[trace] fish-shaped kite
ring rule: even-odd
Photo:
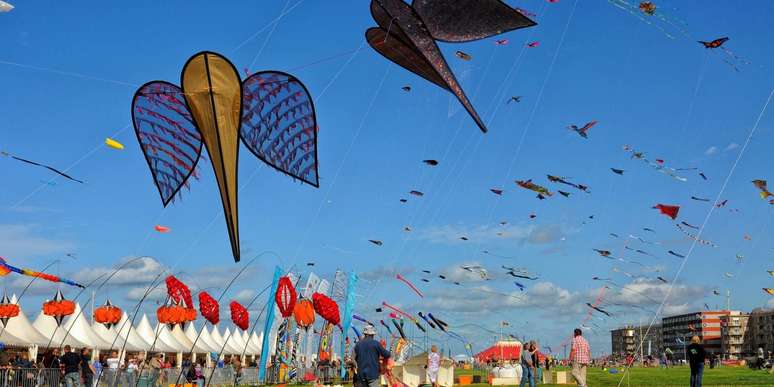
[[[623,175],[625,171],[621,169],[611,168],[610,168],[612,172],[619,175]]]
[[[276,170],[313,187],[319,187],[317,152],[317,122],[312,98],[303,84],[290,74],[276,71],[263,71],[254,73],[242,81],[235,66],[224,57],[216,53],[205,51],[193,55],[183,67],[180,87],[165,81],[152,81],[141,86],[133,96],[132,115],[135,131],[164,206],[169,204],[195,171],[204,146],[208,153],[219,189],[234,260],[240,261],[238,205],[238,176],[237,169],[240,140],[253,155]]]
[[[154,230],[160,233],[167,233],[171,231],[171,230],[169,227],[160,225],[156,225],[155,227],[154,225]]]
[[[380,246],[384,245],[382,244],[384,243],[380,240],[371,240],[369,239],[368,241],[375,245]]]
[[[531,42],[528,42],[526,46],[530,48],[535,48],[539,46],[540,45],[539,41],[535,41]]]
[[[391,61],[454,94],[476,123],[482,132],[486,132],[487,128],[465,94],[443,56],[435,41],[455,43],[468,42],[493,36],[517,29],[534,26],[536,23],[500,0],[416,0],[410,5],[401,0],[372,0],[370,4],[371,14],[378,27],[369,28],[365,34],[367,42],[376,51]]]
[[[408,86],[403,86],[401,89],[406,92],[410,92],[411,90],[411,86],[410,86],[406,85]]]
[[[501,189],[497,189],[494,188],[490,189],[491,192],[499,196],[501,196],[504,191]]]
[[[684,258],[687,256],[678,253],[672,250],[670,250],[667,252],[671,255],[675,256],[679,258]]]
[[[523,292],[525,290],[525,286],[522,284],[518,282],[514,281],[514,283],[520,290],[521,291]]]
[[[62,283],[80,288],[84,288],[84,286],[73,281],[49,274],[36,271],[29,269],[15,267],[8,264],[4,258],[0,257],[0,277],[3,277],[13,272],[23,275],[39,278],[52,282],[58,283]]]
[[[545,199],[545,196],[552,196],[553,194],[546,188],[536,184],[532,183],[531,179],[525,180],[527,181],[519,180],[515,181],[517,185],[521,187],[538,193],[537,197],[542,200]]]
[[[423,160],[423,163],[430,166],[436,166],[440,163],[436,160],[432,159],[425,159],[427,160]]]
[[[605,257],[609,257],[611,256],[611,252],[607,250],[593,249],[595,251],[601,256]]]
[[[594,120],[587,123],[583,126],[581,127],[576,126],[578,125],[571,125],[567,128],[579,134],[582,138],[587,139],[588,137],[587,133],[590,128],[591,128],[599,122],[595,120]]]

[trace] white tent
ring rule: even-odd
[[[196,329],[196,326],[194,322],[190,322],[185,328],[185,336],[192,342],[196,342],[196,353],[208,353],[216,351],[215,346],[211,344],[210,336],[207,330],[206,324],[202,326],[200,334]],[[196,339],[197,334],[200,338]]]
[[[219,331],[217,325],[215,325],[210,333],[210,337],[211,337],[216,349],[217,349],[216,353],[220,353],[222,351],[220,350],[225,350],[224,347],[224,340]]]
[[[114,329],[119,333],[120,340],[125,340],[128,342],[127,347],[131,346],[135,348],[139,351],[146,351],[150,348],[150,344],[138,331],[138,330],[132,327],[132,322],[128,317],[127,313],[124,312],[121,319]],[[150,328],[149,322],[147,327]]]
[[[187,352],[191,347],[185,347],[185,345],[177,341],[166,324],[158,323],[155,330],[154,336],[157,337],[156,344],[156,348],[159,348],[159,342],[163,343],[170,348],[172,348],[172,352],[178,353]]]
[[[85,343],[80,341],[71,335],[65,336],[66,332],[67,322],[63,322],[62,327],[58,326],[54,318],[46,315],[41,312],[32,324],[37,331],[46,338],[46,343],[41,347],[57,347],[67,345],[69,345],[74,348],[93,347],[92,343]]]
[[[248,354],[247,343],[244,341],[243,336],[244,331],[235,327],[232,333],[234,347],[238,350],[237,354],[242,355],[242,353]]]
[[[87,344],[92,348],[104,350],[110,348],[110,342],[107,342],[101,338],[96,334],[83,316],[81,307],[79,303],[76,303],[74,314],[68,317],[66,321],[62,325],[65,331],[65,334],[71,336],[79,341]],[[61,338],[60,341],[54,344],[58,346],[61,342]]]
[[[217,353],[220,349],[220,348],[216,343],[214,339],[211,335],[210,330],[208,330],[205,324],[201,329],[202,329],[201,336],[200,340],[203,340],[207,345],[211,352],[215,352]]]
[[[148,342],[148,346],[146,350],[152,352],[178,352],[177,348],[169,345],[160,339],[156,339],[156,335],[153,328],[152,328],[148,319],[147,315],[143,314],[140,322],[136,328],[137,333]]]
[[[170,331],[172,336],[177,342],[181,346],[183,353],[191,353],[193,345],[193,341],[188,338],[183,330],[180,325],[175,325]],[[199,347],[199,343],[197,341],[197,346],[194,351],[195,352],[200,353],[205,352]],[[192,322],[188,324],[194,324]]]
[[[257,349],[253,344],[250,339],[251,337],[248,331],[244,331],[242,336],[242,340],[246,343],[247,347],[247,351],[246,354],[249,355],[254,355],[258,353]]]
[[[224,340],[228,340],[227,341],[225,348],[223,352],[225,354],[237,355],[241,355],[243,347],[240,348],[235,341],[236,337],[230,330],[230,328],[226,328],[223,335]]]
[[[19,315],[9,319],[0,338],[1,341],[7,344],[28,346],[29,345],[45,346],[48,342],[48,338],[45,337],[33,327],[23,310],[20,307]],[[18,304],[16,295],[14,294],[11,298],[11,303]]]
[[[254,354],[258,355],[260,354],[262,347],[263,332],[262,331],[260,335],[256,335],[254,331],[250,337],[251,346],[252,345],[255,349],[256,353]]]

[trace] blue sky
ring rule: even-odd
[[[279,0],[268,2],[132,2],[131,8],[103,2],[17,2],[14,11],[0,15],[0,82],[1,150],[66,169],[85,185],[56,178],[45,170],[0,157],[4,185],[0,193],[0,254],[14,264],[38,268],[60,259],[49,271],[86,281],[133,256],[152,256],[101,288],[97,303],[107,296],[126,308],[163,265],[197,289],[222,285],[252,257],[264,252],[225,297],[246,299],[266,285],[274,264],[307,272],[306,262],[314,261],[316,273],[330,276],[336,268],[358,271],[363,278],[357,310],[375,318],[372,307],[384,300],[413,311],[434,310],[481,350],[493,336],[471,322],[497,331],[497,321],[511,321],[510,331],[556,347],[582,319],[602,284],[591,277],[608,277],[632,290],[609,289],[602,301],[613,318],[594,317],[589,334],[595,354],[609,351],[609,327],[649,320],[659,306],[643,296],[663,300],[669,286],[654,279],[658,274],[672,281],[682,262],[665,251],[688,251],[692,243],[652,207],[655,203],[681,204],[680,220],[701,226],[712,204],[691,200],[691,195],[715,200],[737,157],[739,162],[720,197],[730,202],[710,216],[702,235],[720,247],[696,246],[677,280],[663,312],[685,312],[725,305],[711,290],[730,291],[734,310],[766,306],[770,299],[759,288],[774,285],[769,274],[771,206],[759,199],[751,179],[773,179],[770,154],[774,116],[764,114],[742,157],[738,158],[772,88],[769,20],[774,5],[767,1],[659,2],[660,11],[690,34],[670,39],[658,29],[602,0],[576,2],[512,1],[508,3],[538,14],[536,27],[507,33],[508,45],[496,46],[493,38],[467,44],[440,44],[448,61],[491,131],[484,136],[450,94],[385,60],[364,44],[364,30],[373,25],[366,2],[354,1]],[[234,265],[210,164],[200,165],[201,175],[174,205],[163,209],[131,127],[130,99],[138,86],[154,78],[177,83],[186,58],[203,49],[225,54],[240,69],[289,71],[305,83],[315,99],[319,126],[320,189],[299,185],[242,151],[240,162],[240,223],[243,262]],[[577,192],[540,201],[512,181],[531,178],[552,190],[568,188],[546,182],[545,174],[567,176],[591,187],[591,195]],[[697,167],[710,178],[704,182],[695,171],[684,171],[687,182],[677,181],[648,167],[621,149],[625,143],[675,167]],[[736,72],[724,62],[724,52],[706,50],[694,41],[729,36],[726,47],[749,61]],[[541,277],[521,293],[499,266],[521,266]],[[57,287],[40,283],[22,302],[30,315]],[[599,257],[592,248],[612,250],[615,255],[642,262],[652,270]],[[564,128],[598,119],[587,141]],[[459,268],[467,263],[485,266],[492,280],[483,281]],[[426,293],[421,300],[393,276],[400,271]],[[424,275],[423,268],[461,281],[461,287]],[[101,145],[107,136],[122,142],[127,148],[120,152]],[[458,353],[462,346],[435,334],[432,339]],[[426,194],[403,205],[398,200],[416,188]],[[651,246],[626,238],[630,233],[663,244]],[[20,286],[17,277],[2,280],[10,293]],[[161,235],[152,231],[155,224],[170,226],[173,232]],[[657,257],[641,256],[622,248],[627,244]],[[454,57],[455,49],[472,55],[471,62]],[[439,159],[437,168],[421,164],[422,159]],[[523,95],[521,103],[505,104],[511,95]],[[505,189],[502,198],[489,193],[489,188]],[[622,177],[609,172],[610,166],[626,170]],[[540,41],[539,48],[522,48],[530,41]],[[291,10],[272,25],[284,8]],[[379,248],[367,239],[384,240]]]

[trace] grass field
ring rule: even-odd
[[[622,386],[664,387],[669,386],[689,386],[690,368],[686,367],[672,367],[668,369],[654,368],[632,368],[626,377],[622,373],[612,374],[599,368],[589,368],[587,375],[587,383],[589,387],[608,386],[618,386],[623,377]],[[757,371],[744,367],[725,367],[712,369],[705,368],[702,386],[774,386],[774,375],[763,371]],[[470,374],[472,370],[459,370],[461,374]],[[556,386],[544,384],[540,386]]]

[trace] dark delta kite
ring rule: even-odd
[[[416,0],[410,5],[401,0],[372,0],[370,4],[371,14],[378,27],[369,28],[366,32],[366,39],[372,48],[388,59],[419,76],[454,94],[475,121],[482,132],[486,132],[487,128],[468,99],[438,47],[436,41],[455,43],[468,42],[486,38],[517,29],[534,26],[536,23],[500,0]]]
[[[625,171],[621,169],[611,168],[610,168],[612,172],[619,175],[623,175]]]
[[[507,104],[510,104],[512,102],[520,103],[521,101],[522,96],[512,96],[507,102]]]
[[[317,124],[313,102],[305,86],[291,74],[275,71],[256,72],[242,82],[234,65],[221,55],[205,51],[191,57],[182,70],[180,87],[165,81],[152,81],[141,86],[134,95],[132,106],[132,117],[136,134],[164,205],[169,205],[183,186],[187,186],[189,177],[196,174],[195,170],[204,146],[209,156],[219,188],[234,259],[239,262],[240,256],[238,209],[238,176],[237,169],[240,141],[261,161],[296,180],[314,187],[319,187],[317,152]]]
[[[380,246],[384,245],[382,244],[384,243],[380,240],[367,240],[370,242],[375,245]]]
[[[497,189],[494,188],[490,189],[491,192],[499,196],[501,196],[504,191],[501,189]]]
[[[567,179],[568,178],[551,175],[547,175],[548,180],[551,182],[562,184],[570,186],[587,193],[590,193],[587,185],[573,183],[567,180]]]
[[[423,160],[423,163],[430,166],[436,166],[440,163],[436,160],[432,159],[425,159],[427,160]]]

